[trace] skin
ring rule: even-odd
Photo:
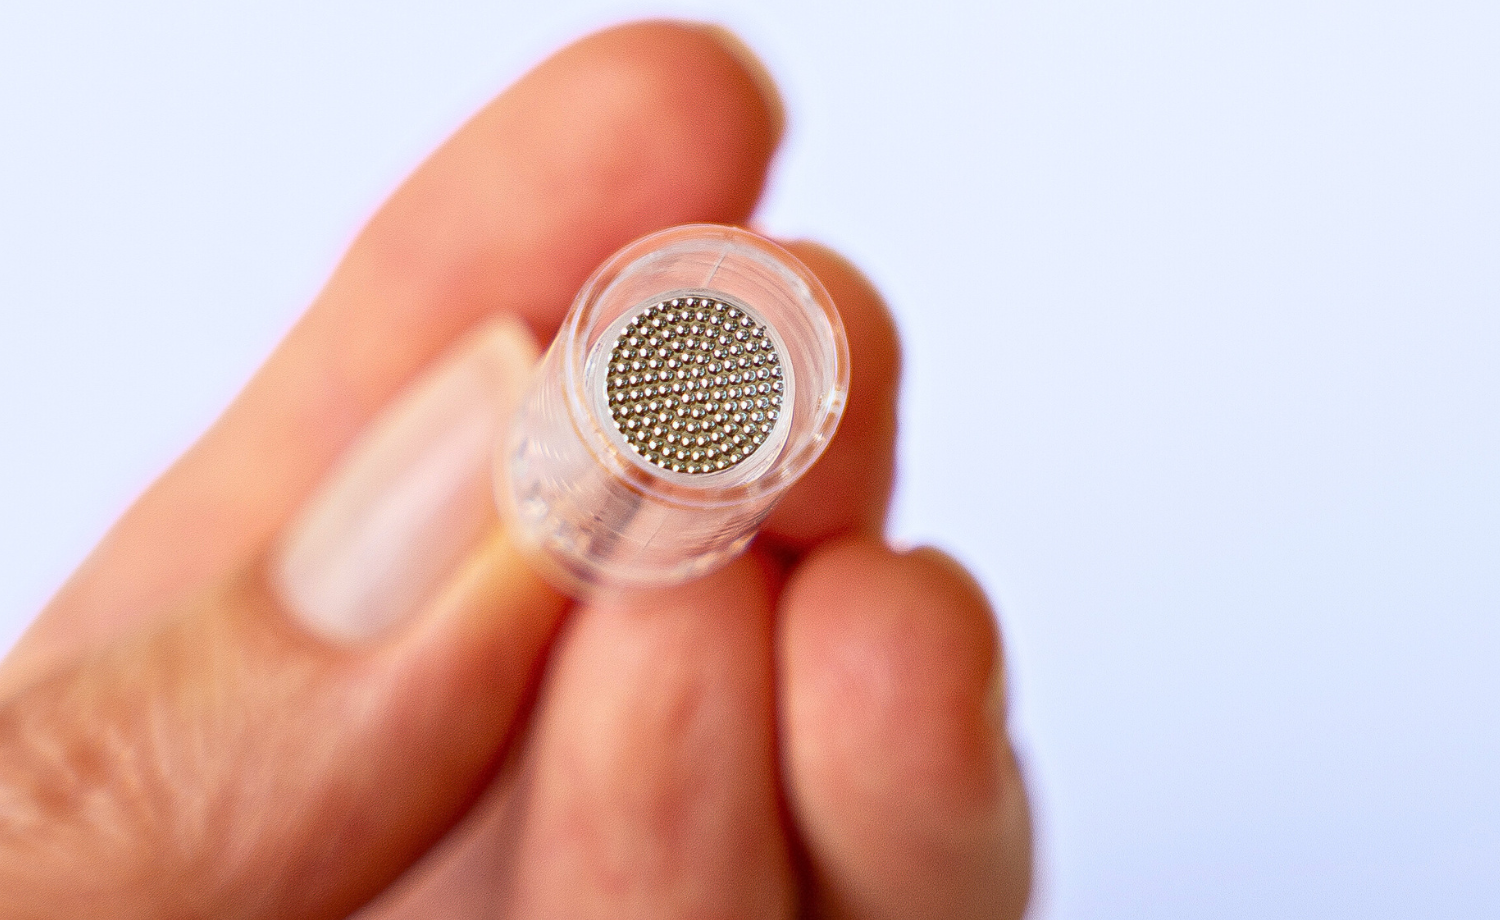
[[[51,603],[0,669],[0,915],[23,917],[341,917],[363,908],[366,916],[1019,917],[1030,889],[1031,843],[1025,791],[1004,725],[1003,662],[990,604],[962,567],[935,550],[893,551],[880,539],[892,482],[900,353],[894,324],[879,296],[850,264],[815,243],[788,244],[829,287],[849,331],[852,371],[849,409],[827,453],[781,503],[751,553],[697,583],[608,602],[572,604],[533,577],[497,532],[409,629],[369,646],[338,648],[307,634],[277,605],[264,577],[271,543],[336,457],[400,388],[464,331],[495,312],[520,315],[545,342],[588,273],[617,247],[651,230],[692,221],[743,223],[751,216],[785,120],[764,70],[725,32],[677,23],[643,23],[595,34],[556,54],[490,104],[428,160],[375,215],[306,315],[213,428],[132,507]]]

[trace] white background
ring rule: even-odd
[[[849,252],[887,291],[907,336],[909,361],[897,535],[946,546],[978,571],[1000,606],[1009,644],[1017,725],[1037,796],[1043,881],[1038,915],[1049,918],[1500,917],[1500,96],[1500,5],[1436,0],[922,3],[729,0],[650,8],[601,0],[392,2],[2,0],[0,29],[0,647],[7,645],[130,499],[215,416],[314,293],[355,230],[395,183],[473,109],[551,48],[595,25],[638,12],[697,14],[732,24],[761,52],[786,89],[793,125],[763,217],[774,231],[816,236]]]

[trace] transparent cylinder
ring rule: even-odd
[[[777,501],[823,452],[841,417],[848,390],[848,352],[843,326],[827,292],[807,268],[776,244],[742,229],[715,225],[686,225],[644,237],[615,254],[587,281],[537,370],[496,453],[496,493],[502,513],[539,570],[568,591],[581,594],[597,587],[650,587],[690,580],[721,566],[745,548]]]

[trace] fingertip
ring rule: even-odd
[[[617,124],[630,166],[643,176],[672,180],[675,173],[689,180],[682,189],[670,189],[679,196],[686,192],[702,198],[700,187],[711,189],[713,200],[678,202],[695,209],[672,219],[675,224],[699,221],[738,223],[747,218],[759,196],[764,174],[783,134],[786,116],[782,98],[766,68],[742,40],[721,26],[678,20],[653,20],[623,24],[595,33],[564,49],[539,74],[555,63],[560,76],[575,76],[583,81],[590,101],[617,99],[629,121]],[[657,168],[665,151],[676,162],[673,171]],[[660,211],[671,208],[660,200],[649,206]],[[725,189],[737,193],[727,203],[722,199]],[[629,182],[637,177],[623,174],[619,178]]]
[[[780,99],[740,47],[733,47],[710,27],[672,20],[623,24],[588,35],[555,52],[483,109],[421,168],[374,219],[352,254],[361,271],[423,312],[455,312],[465,319],[491,311],[523,315],[542,339],[549,338],[581,283],[609,254],[634,238],[671,225],[696,222],[739,223],[747,219],[759,197],[785,121]]]
[[[783,244],[820,278],[832,296],[842,315],[847,312],[851,314],[846,320],[846,333],[850,338],[851,352],[858,351],[864,368],[851,367],[851,373],[863,373],[869,378],[868,383],[892,390],[899,383],[902,359],[898,330],[893,316],[877,288],[858,266],[836,250],[814,240],[797,240]]]
[[[840,712],[858,712],[858,725],[842,720],[836,730],[845,733],[843,751],[822,747],[808,750],[812,758],[841,757],[853,747],[902,758],[885,765],[895,771],[918,770],[923,776],[891,777],[898,788],[911,780],[941,778],[934,792],[957,800],[970,791],[980,798],[988,794],[988,760],[994,738],[988,718],[988,697],[1000,655],[994,616],[981,588],[959,564],[935,548],[894,551],[874,539],[857,536],[816,549],[790,576],[783,602],[785,624],[781,651],[797,684],[789,701],[807,719],[835,719]],[[955,800],[952,806],[962,811],[971,803]]]
[[[517,841],[516,887],[498,905],[505,916],[787,917],[793,898],[790,858],[780,818],[773,718],[771,601],[766,567],[751,553],[704,577],[672,589],[627,591],[591,599],[577,607],[553,649],[523,756],[528,786],[526,810],[513,831]]]
[[[1030,830],[1024,787],[1002,724],[992,716],[992,689],[999,675],[999,644],[993,613],[978,584],[951,558],[932,548],[898,553],[869,538],[854,538],[817,548],[792,574],[783,599],[779,657],[782,679],[783,769],[793,816],[807,846],[816,903],[830,916],[1017,916],[1026,902],[1030,876]]]
[[[884,526],[895,476],[895,450],[902,357],[898,330],[893,316],[877,289],[852,263],[828,247],[809,241],[795,241],[784,245],[813,272],[827,288],[842,319],[849,345],[850,379],[847,407],[838,429],[825,454],[791,490],[767,522],[766,533],[798,550],[840,533],[880,534]]]
[[[590,34],[559,53],[559,58],[576,55],[682,78],[682,91],[699,89],[719,95],[718,108],[742,117],[742,124],[753,129],[774,148],[784,131],[786,112],[781,93],[764,62],[738,35],[722,25],[689,20],[657,19],[624,23]]]
[[[750,79],[764,104],[768,113],[774,141],[779,142],[784,135],[786,122],[786,109],[779,89],[764,62],[740,37],[725,27],[715,24],[700,26],[707,34],[720,44],[739,65],[744,75]]]

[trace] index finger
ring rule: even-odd
[[[307,314],[212,429],[127,512],[22,639],[8,663],[9,680],[101,642],[239,563],[265,545],[330,463],[393,393],[452,339],[485,315],[503,311],[523,316],[542,337],[550,335],[583,279],[604,257],[630,239],[661,227],[693,221],[743,222],[756,202],[783,123],[778,100],[742,47],[720,30],[659,21],[616,28],[579,41],[543,63],[483,110],[427,161],[371,220]]]

